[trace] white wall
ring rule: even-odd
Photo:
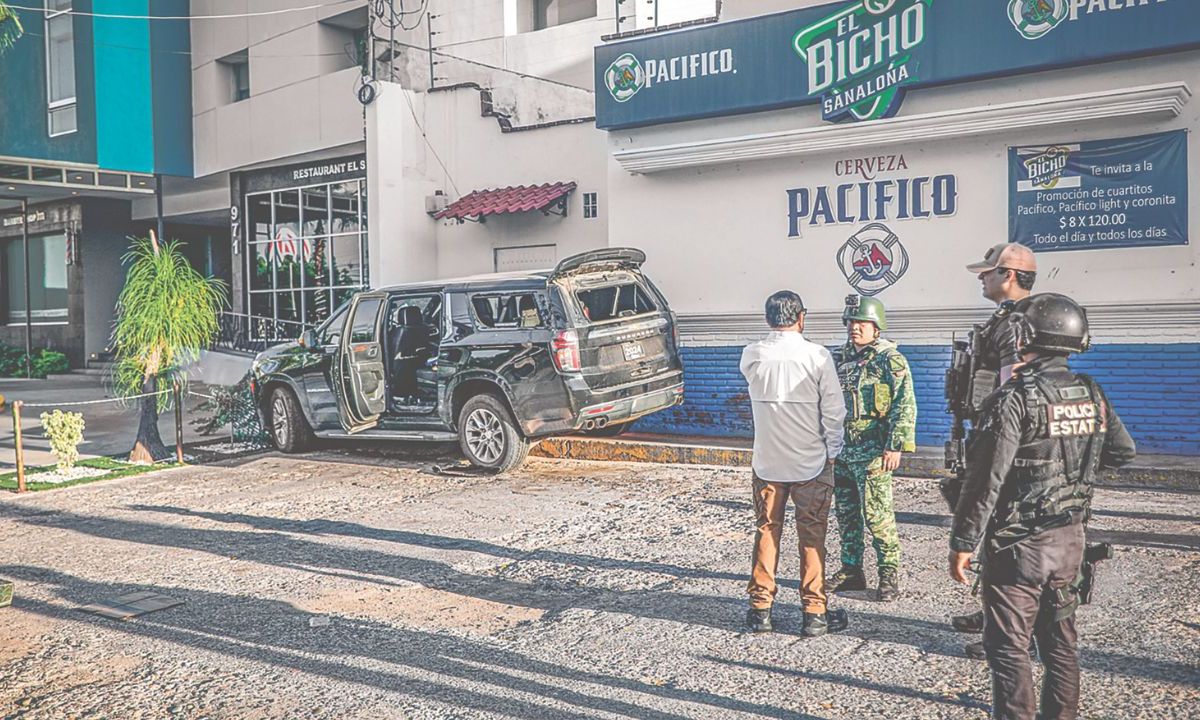
[[[400,86],[383,83],[378,100],[368,109],[368,182],[371,210],[371,275],[376,286],[408,281],[492,272],[494,248],[556,243],[559,257],[607,245],[608,210],[605,138],[590,124],[572,124],[502,134],[495,119],[480,116],[478,91],[468,88],[430,93],[410,93],[411,109]],[[425,198],[442,189],[451,201],[474,190],[558,182],[577,182],[577,190],[570,195],[566,218],[533,212],[487,218],[484,223],[436,221],[425,213]],[[600,218],[583,219],[582,193],[598,192]]]
[[[355,97],[359,68],[332,69],[346,64],[330,54],[341,54],[343,39],[336,30],[317,21],[333,13],[315,9],[267,16],[191,21],[193,84],[193,136],[195,173],[198,177],[356,142],[363,139],[362,108]],[[292,0],[192,0],[192,15],[229,14],[312,5]],[[230,102],[229,69],[218,60],[241,51],[248,51],[251,97],[237,103]],[[366,1],[336,5],[337,14],[367,5]]]

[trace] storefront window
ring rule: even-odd
[[[279,328],[280,333],[292,326],[298,333],[299,323],[310,326],[320,323],[347,298],[368,285],[366,269],[365,196],[365,180],[345,182],[246,195],[248,227],[247,275],[250,313],[256,317],[296,323]]]
[[[30,266],[29,270],[31,315],[34,322],[66,322],[68,314],[67,293],[66,236],[61,234],[30,237]],[[25,287],[24,242],[18,238],[5,241],[3,257],[3,268],[5,303],[8,323],[21,324],[26,320]]]

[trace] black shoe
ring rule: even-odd
[[[818,637],[828,634],[828,613],[817,614],[805,612],[803,616],[802,636],[807,637]]]
[[[860,590],[866,590],[866,584],[862,568],[859,566],[844,565],[837,573],[830,578],[829,582],[832,586],[832,592],[838,592]]]
[[[974,613],[965,615],[957,615],[952,617],[952,625],[955,630],[959,632],[970,633],[980,633],[983,631],[984,615],[981,610]]]
[[[983,642],[968,643],[964,648],[965,653],[968,658],[979,660],[986,660],[986,654]]]
[[[879,573],[879,583],[877,593],[877,599],[881,602],[888,602],[896,600],[899,596],[900,592],[898,572],[895,568],[884,568]]]
[[[771,609],[769,608],[757,609],[752,608],[747,611],[746,622],[748,629],[754,633],[766,633],[774,631],[771,619]]]

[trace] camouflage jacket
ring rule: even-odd
[[[916,401],[908,362],[891,341],[879,339],[859,352],[851,343],[844,344],[834,355],[847,409],[844,435],[846,444],[840,458],[848,462],[865,462],[880,456],[884,450],[915,451]]]

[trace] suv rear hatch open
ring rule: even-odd
[[[564,301],[574,318],[573,328],[565,333],[573,334],[578,354],[575,368],[594,392],[614,392],[628,388],[631,393],[640,391],[657,379],[677,375],[680,370],[673,317],[663,297],[639,269],[646,256],[637,249],[611,248],[581,254],[566,259],[559,264],[551,280],[562,289]]]

